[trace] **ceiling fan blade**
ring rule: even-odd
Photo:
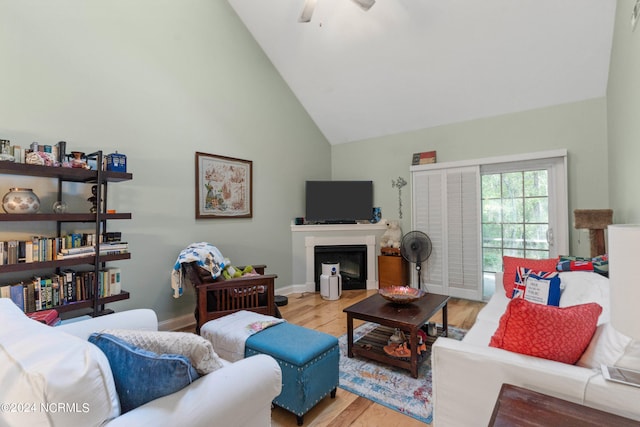
[[[367,11],[375,4],[376,0],[351,0],[354,2],[364,10]]]
[[[312,16],[317,2],[317,0],[306,0],[305,3],[303,10],[299,19],[299,22],[306,23],[310,22]]]

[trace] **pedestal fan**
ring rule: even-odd
[[[428,259],[432,252],[432,243],[428,235],[420,231],[411,231],[403,236],[400,247],[401,254],[405,260],[411,263],[415,263],[415,267],[418,275],[418,289],[421,289],[421,277],[422,263]]]

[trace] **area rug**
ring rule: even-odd
[[[417,379],[411,376],[410,371],[382,364],[375,361],[360,357],[348,358],[346,335],[339,337],[340,356],[339,373],[339,387],[353,393],[426,423],[432,423],[432,390],[431,357],[424,361],[419,370]],[[354,341],[378,327],[376,323],[365,323],[354,330]],[[466,335],[466,330],[448,327],[448,337],[460,340]]]

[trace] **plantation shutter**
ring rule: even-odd
[[[449,295],[470,299],[482,300],[480,253],[480,205],[479,168],[474,167],[459,169],[447,170],[447,217],[448,255],[447,259]]]
[[[422,282],[430,284],[427,288],[433,292],[443,294],[444,285],[443,276],[444,272],[443,255],[444,241],[442,189],[443,180],[441,171],[415,173],[413,186],[414,196],[414,211],[413,215],[414,221],[414,229],[428,234],[433,246],[432,254],[422,267]],[[418,279],[414,271],[413,283]],[[415,265],[410,266],[415,269]]]
[[[430,292],[476,300],[482,300],[480,239],[480,183],[479,166],[451,168],[428,171],[417,171],[412,173],[414,202],[413,221],[414,229],[425,232],[431,239],[433,246],[433,253],[423,267],[423,287]]]

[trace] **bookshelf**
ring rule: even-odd
[[[64,195],[62,188],[64,182],[84,183],[96,186],[95,196],[97,209],[95,213],[46,213],[12,214],[0,213],[0,223],[8,222],[29,224],[35,222],[50,222],[55,225],[55,230],[51,230],[51,235],[60,238],[62,234],[62,223],[78,223],[93,224],[95,228],[95,237],[107,232],[107,222],[114,220],[128,220],[132,218],[131,213],[108,213],[106,208],[107,204],[107,190],[109,184],[133,180],[132,173],[108,171],[103,170],[104,160],[102,150],[85,156],[98,166],[93,169],[53,167],[0,161],[0,175],[15,175],[57,180],[57,200],[62,202]],[[95,279],[106,267],[108,262],[131,259],[131,255],[128,251],[123,253],[100,254],[100,245],[98,241],[94,254],[72,258],[17,263],[0,265],[0,275],[7,273],[33,272],[35,274],[8,283],[2,282],[2,286],[23,281],[27,283],[31,281],[33,276],[38,276],[50,273],[60,275],[66,268],[81,267],[80,273],[93,272]],[[60,305],[44,308],[55,308],[60,314],[83,310],[83,314],[96,316],[109,312],[105,305],[130,298],[129,292],[123,290],[115,295],[104,296],[99,294],[98,279],[91,281],[90,295],[75,301],[66,301]],[[0,231],[0,241],[6,241],[3,237]]]

